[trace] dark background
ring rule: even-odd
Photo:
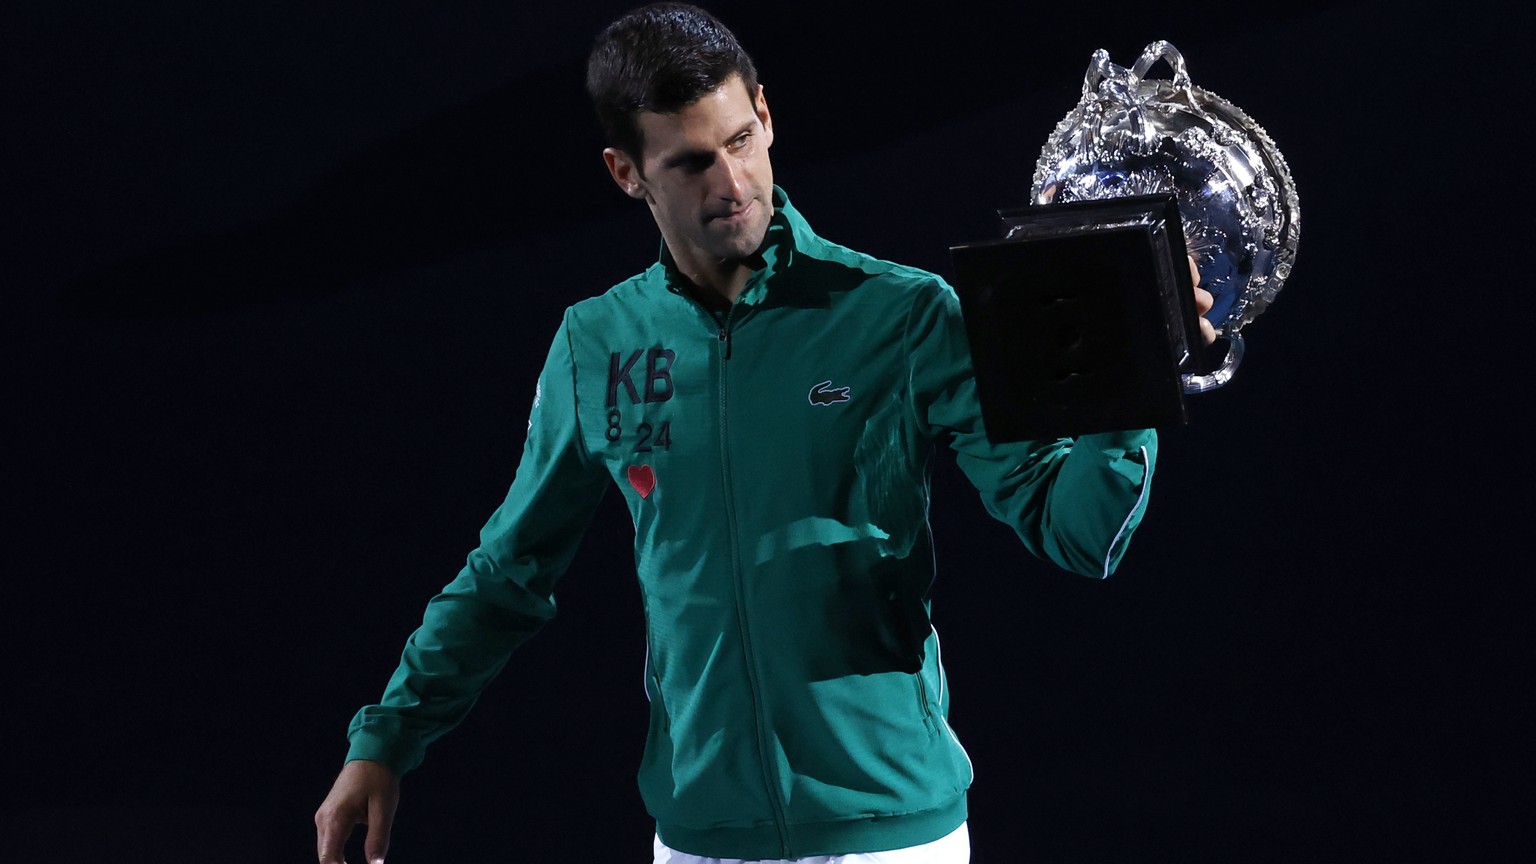
[[[157,3],[12,6],[1,21],[6,464],[0,857],[9,861],[313,861],[311,816],[340,764],[348,718],[379,693],[426,599],[455,573],[513,474],[537,371],[562,309],[654,261],[655,226],[607,180],[580,81],[589,39],[628,4]],[[776,120],[775,177],[824,237],[948,275],[947,245],[992,235],[991,210],[1024,202],[1035,156],[1052,126],[1072,107],[1093,48],[1126,65],[1158,37],[1183,50],[1195,83],[1239,104],[1270,131],[1295,172],[1304,216],[1297,268],[1277,303],[1246,331],[1250,352],[1233,385],[1191,401],[1192,426],[1166,430],[1151,510],[1118,574],[1102,583],[1050,571],[987,517],[946,453],[939,455],[932,512],[942,572],[934,606],[954,690],[952,722],[977,764],[971,823],[976,862],[1484,860],[1530,832],[1529,761],[1509,743],[1528,689],[1528,493],[1522,369],[1529,240],[1516,209],[1531,169],[1513,135],[1531,88],[1515,67],[1520,27],[1477,6],[1410,12],[1373,4],[943,4],[921,11],[859,3],[714,5],[756,58]],[[522,650],[475,711],[406,781],[391,861],[647,861],[651,830],[633,783],[644,730],[643,640],[626,513],[610,495],[560,593],[562,616]]]

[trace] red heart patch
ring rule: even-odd
[[[642,499],[646,498],[655,486],[655,475],[651,465],[639,465],[637,466],[629,466],[627,470],[627,478],[632,487],[636,490]]]

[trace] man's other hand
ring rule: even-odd
[[[1201,279],[1199,271],[1193,256],[1188,256],[1200,329],[1205,344],[1210,346],[1215,340],[1217,336],[1214,325],[1203,316],[1212,309],[1214,300],[1213,295],[1208,291],[1199,287]]]
[[[399,780],[391,769],[381,763],[357,759],[344,765],[327,797],[315,814],[317,833],[317,851],[319,864],[344,864],[344,849],[354,827],[359,824],[366,825],[365,850],[367,864],[382,864],[388,849],[391,826],[399,800]]]

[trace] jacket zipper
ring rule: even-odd
[[[746,612],[744,578],[740,561],[740,548],[734,505],[734,493],[730,469],[727,410],[727,362],[732,358],[732,330],[737,304],[733,303],[722,316],[712,312],[695,298],[682,291],[674,291],[687,299],[715,325],[721,361],[719,391],[719,445],[734,593],[746,675],[753,704],[754,729],[765,790],[773,812],[774,823],[780,839],[782,858],[795,858],[788,835],[785,807],[771,773],[762,705],[761,684],[757,672]]]
[[[762,705],[761,683],[758,676],[746,609],[744,575],[740,557],[740,548],[734,504],[734,494],[730,468],[727,419],[728,395],[728,362],[731,356],[731,327],[735,309],[734,304],[719,323],[718,338],[721,353],[719,417],[721,464],[726,505],[725,509],[738,623],[743,652],[745,669],[753,704],[753,718],[763,779],[780,839],[782,858],[796,857],[790,844],[784,807],[771,771]]]

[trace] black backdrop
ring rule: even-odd
[[[644,267],[658,247],[649,215],[610,185],[580,84],[590,36],[629,4],[162,3],[43,5],[3,12],[6,497],[0,859],[312,861],[311,816],[339,765],[349,715],[379,693],[426,599],[456,572],[514,471],[535,374],[562,308]],[[942,571],[934,606],[954,690],[953,723],[977,765],[971,825],[976,861],[1422,860],[1444,848],[1469,861],[1511,842],[1530,814],[1529,767],[1508,744],[1530,651],[1511,612],[1530,620],[1517,549],[1530,522],[1518,378],[1526,248],[1515,203],[1528,170],[1507,130],[1519,114],[1518,25],[1471,4],[1431,13],[1354,2],[1226,6],[950,4],[923,12],[864,3],[714,5],[756,57],[776,119],[775,176],[823,236],[947,275],[947,244],[990,235],[992,209],[1022,203],[1039,144],[1073,102],[1093,48],[1125,64],[1158,37],[1182,49],[1195,82],[1241,105],[1269,129],[1294,169],[1304,215],[1298,267],[1276,304],[1247,331],[1251,351],[1234,385],[1192,402],[1193,425],[1166,431],[1152,508],[1119,574],[1103,584],[1057,573],[1026,557],[941,455],[932,510]],[[651,828],[632,782],[644,730],[643,641],[625,512],[610,495],[560,593],[561,617],[521,651],[472,715],[405,782],[393,862],[646,860]]]

